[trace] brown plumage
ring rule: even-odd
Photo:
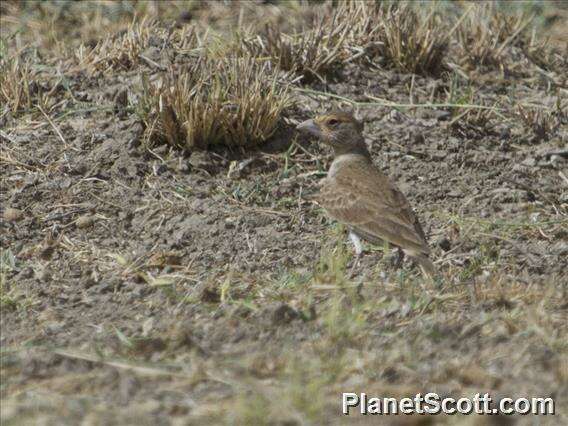
[[[402,192],[382,173],[374,166],[362,134],[363,126],[350,114],[341,112],[323,115],[299,124],[297,129],[312,134],[334,149],[335,157],[326,177],[322,182],[320,192],[314,199],[323,207],[331,217],[347,225],[350,231],[350,236],[353,240],[358,258],[362,250],[358,240],[361,238],[373,244],[379,244],[386,241],[402,250],[399,265],[404,252],[417,262],[424,274],[432,277],[437,270],[429,258],[430,251],[423,231],[417,217]]]

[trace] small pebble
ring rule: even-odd
[[[35,278],[40,281],[42,282],[46,282],[50,281],[52,276],[50,271],[48,267],[43,267],[35,271]]]
[[[557,155],[552,155],[549,160],[551,164],[556,165],[557,165],[563,161],[564,160],[561,156]]]
[[[83,215],[78,218],[75,223],[77,228],[81,229],[82,228],[86,228],[93,225],[95,218],[91,215]]]
[[[443,237],[437,242],[438,246],[444,250],[445,251],[449,251],[451,248],[451,244],[450,240],[446,237]]]
[[[65,325],[63,322],[54,322],[49,324],[45,327],[45,329],[46,333],[51,334],[57,334],[63,330]]]
[[[9,222],[15,222],[20,220],[24,217],[24,213],[22,210],[14,208],[7,208],[4,212],[4,219]]]

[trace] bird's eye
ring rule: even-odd
[[[329,119],[327,123],[329,124],[327,125],[334,126],[338,124],[338,120],[333,118],[331,119]]]

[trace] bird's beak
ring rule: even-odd
[[[317,137],[321,136],[321,131],[319,127],[314,121],[315,120],[311,119],[303,122],[299,124],[296,128],[298,131],[305,132]]]

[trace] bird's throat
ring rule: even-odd
[[[343,169],[346,168],[352,167],[357,164],[366,163],[373,163],[367,149],[365,153],[355,152],[349,152],[338,155],[336,155],[334,159],[328,172],[328,177],[332,178]]]
[[[359,144],[350,146],[339,145],[341,146],[333,146],[334,152],[334,156],[336,159],[344,155],[349,155],[362,156],[370,160],[370,154],[367,147],[363,141]]]

